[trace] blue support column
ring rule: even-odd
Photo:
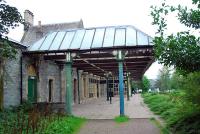
[[[122,61],[118,61],[119,73],[119,85],[120,99],[120,116],[124,116],[124,87],[123,72],[123,62]]]

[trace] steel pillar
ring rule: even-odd
[[[119,85],[120,99],[120,116],[124,116],[124,87],[123,72],[123,62],[122,61],[118,61],[119,73]]]

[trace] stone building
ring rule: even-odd
[[[27,24],[24,28],[24,34],[20,43],[15,42],[18,52],[16,60],[7,60],[4,68],[6,68],[4,72],[3,88],[2,89],[3,93],[0,99],[5,101],[0,101],[6,108],[12,105],[15,106],[24,101],[28,100],[34,103],[47,102],[51,104],[65,104],[65,108],[68,113],[71,114],[71,104],[83,102],[89,98],[96,98],[104,96],[107,96],[107,101],[110,94],[113,93],[113,95],[120,93],[120,114],[123,114],[123,94],[125,94],[124,89],[126,89],[128,98],[130,95],[130,80],[141,80],[142,76],[154,60],[152,50],[152,38],[146,34],[132,26],[111,26],[92,28],[84,28],[82,20],[76,22],[57,24],[42,25],[40,20],[37,25],[33,25],[34,19],[34,14],[27,10],[24,13],[24,17]],[[7,71],[9,75],[5,75]],[[10,79],[6,80],[8,76]]]
[[[2,80],[3,86],[1,91],[2,91],[0,98],[2,98],[1,105],[6,108],[10,106],[15,106],[20,104],[20,102],[28,100],[32,102],[45,102],[56,103],[65,102],[66,92],[66,81],[67,81],[65,76],[66,72],[63,68],[63,66],[50,60],[45,60],[43,56],[39,56],[33,57],[32,56],[23,54],[23,51],[27,51],[28,47],[43,37],[51,32],[64,30],[69,29],[73,29],[84,28],[82,20],[75,22],[56,24],[52,24],[42,25],[40,20],[37,25],[33,25],[34,21],[34,17],[33,13],[28,10],[24,11],[24,18],[27,24],[24,28],[24,34],[20,42],[14,42],[17,47],[16,48],[18,52],[15,59],[5,61],[4,67],[0,66],[2,71],[5,67],[3,74],[4,74],[4,80]],[[83,71],[73,68],[72,74],[73,96],[73,103],[80,103],[84,100],[88,98],[95,97],[100,97],[99,93],[100,87],[100,77],[93,77],[93,75]],[[80,87],[81,91],[78,91],[78,87]]]

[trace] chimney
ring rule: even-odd
[[[25,31],[29,29],[29,27],[33,26],[34,20],[34,16],[32,12],[28,10],[25,10],[24,13],[24,18],[26,25],[25,23],[24,29]]]
[[[38,27],[41,27],[41,21],[38,21]]]

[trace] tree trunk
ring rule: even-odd
[[[3,64],[2,66],[3,63],[0,59],[0,110],[4,109],[3,108]]]

